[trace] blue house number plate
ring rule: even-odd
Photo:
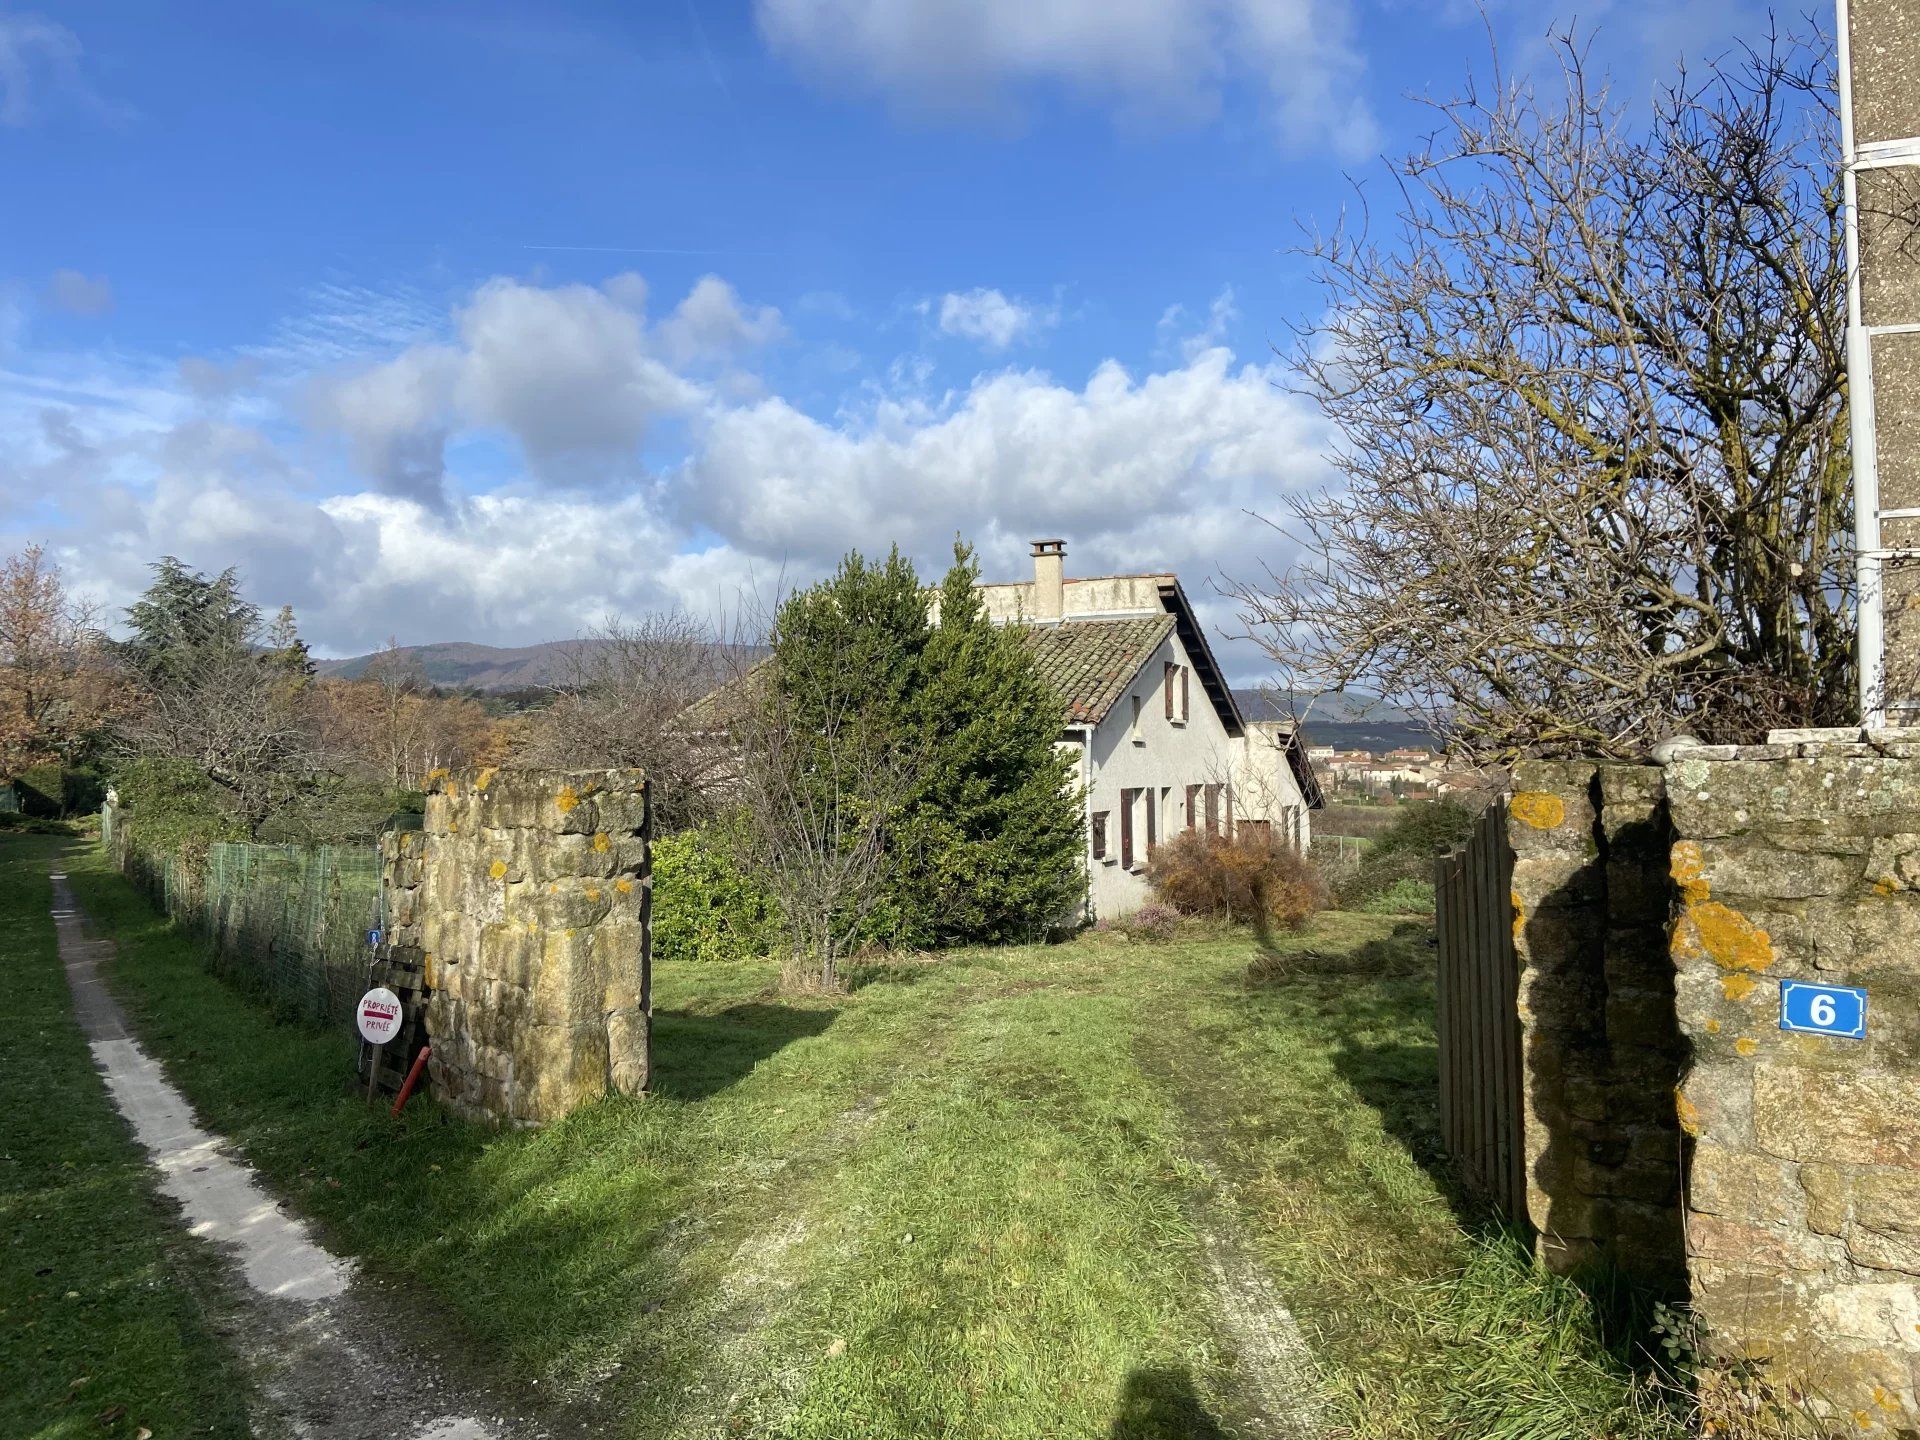
[[[1861,1038],[1865,1036],[1867,992],[1862,988],[1823,985],[1795,980],[1782,980],[1780,987],[1781,1001],[1780,1028],[1785,1031],[1809,1033],[1841,1038]]]
[[[367,931],[367,942],[369,946],[376,947],[381,943],[382,937],[382,931],[378,927]]]

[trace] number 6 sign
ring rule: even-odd
[[[1866,1026],[1867,992],[1862,988],[1824,985],[1795,980],[1782,980],[1781,985],[1780,1030],[1816,1034],[1840,1038],[1864,1038]]]

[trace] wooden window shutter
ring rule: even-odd
[[[1172,720],[1176,717],[1175,698],[1175,680],[1178,667],[1174,662],[1164,662],[1163,674],[1164,710],[1166,719]]]
[[[1120,859],[1123,867],[1131,868],[1133,861],[1133,819],[1134,803],[1138,790],[1122,789],[1121,794],[1120,831]]]
[[[1190,695],[1189,691],[1190,667],[1182,666],[1180,672],[1180,697],[1179,710],[1180,718],[1184,721],[1190,719]]]
[[[1219,806],[1221,785],[1209,784],[1204,787],[1206,829],[1209,834],[1219,834]]]
[[[1156,813],[1159,807],[1157,801],[1157,792],[1150,787],[1143,792],[1145,797],[1145,827],[1146,853],[1150,857],[1158,839]]]

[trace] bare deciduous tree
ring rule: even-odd
[[[872,726],[855,699],[835,691],[796,705],[764,669],[738,682],[752,697],[730,721],[733,756],[730,795],[740,807],[742,862],[777,904],[795,965],[808,983],[830,990],[839,984],[839,965],[883,895],[899,857],[889,842],[889,824],[920,779],[920,759],[902,737]]]
[[[533,732],[515,758],[520,763],[551,768],[639,767],[653,780],[657,824],[668,832],[697,823],[712,810],[714,785],[731,752],[711,734],[677,723],[687,708],[727,677],[731,653],[699,622],[679,611],[628,621],[615,619],[586,635],[568,651],[564,675],[551,706],[535,719]]]
[[[190,670],[176,671],[165,684],[154,687],[124,727],[123,740],[139,756],[186,763],[212,783],[249,838],[260,839],[270,823],[296,821],[302,808],[318,798],[339,766],[326,744],[303,680],[290,677],[270,654],[229,648],[199,657]]]
[[[1335,424],[1342,486],[1296,506],[1305,561],[1236,588],[1250,626],[1300,685],[1363,685],[1434,711],[1463,750],[1486,755],[1565,751],[1633,755],[1671,730],[1743,739],[1778,724],[1838,723],[1853,716],[1851,497],[1844,386],[1844,254],[1831,79],[1826,47],[1779,38],[1701,76],[1683,75],[1635,128],[1590,80],[1580,44],[1561,37],[1563,97],[1505,83],[1438,105],[1438,133],[1393,169],[1400,213],[1390,238],[1342,231],[1311,246],[1330,305],[1297,349],[1302,386]]]

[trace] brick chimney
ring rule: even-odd
[[[1063,616],[1064,564],[1064,539],[1041,539],[1032,542],[1034,573],[1032,619],[1039,621],[1058,621]]]

